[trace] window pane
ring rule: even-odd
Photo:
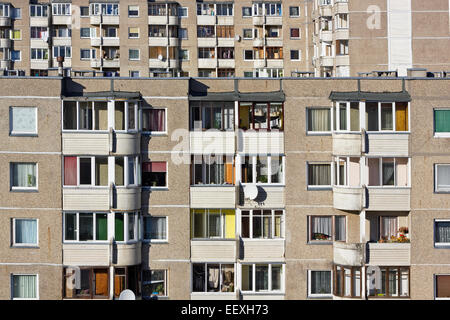
[[[284,123],[283,114],[283,105],[280,103],[271,103],[270,106],[270,129],[277,129],[282,130],[283,128]]]
[[[88,102],[80,102],[79,105],[79,129],[92,130],[92,103]]]
[[[221,292],[234,292],[235,288],[234,281],[234,265],[230,264],[232,265],[222,265],[221,267],[222,277],[222,281]]]
[[[393,186],[395,184],[394,173],[394,159],[390,158],[386,158],[382,159],[382,170],[383,185],[389,185]]]
[[[124,214],[122,213],[115,213],[115,240],[118,241],[124,241]]]
[[[361,271],[359,270],[354,269],[354,272],[352,280],[353,284],[353,287],[352,296],[356,297],[360,297],[361,295]]]
[[[256,171],[256,173],[257,183],[268,183],[268,157],[257,156]]]
[[[311,271],[310,275],[311,287],[311,294],[331,294],[331,271]]]
[[[163,240],[167,239],[166,230],[166,217],[146,217],[145,220],[145,231],[144,238],[147,239],[152,239]]]
[[[359,126],[360,121],[359,108],[359,103],[357,102],[351,102],[350,105],[350,130],[353,131],[360,131],[360,124]]]
[[[74,213],[65,213],[65,240],[76,240],[76,227],[77,215]]]
[[[450,110],[436,110],[434,111],[435,123],[435,132],[450,132]]]
[[[95,181],[95,185],[100,186],[107,186],[108,184],[108,158],[103,158],[97,157],[99,158],[95,158],[95,176],[96,174]]]
[[[77,124],[76,126],[77,119],[76,102],[72,101],[65,101],[64,103],[63,116],[63,129],[69,129],[76,130],[77,128]]]
[[[260,210],[253,210],[253,217],[252,221],[253,233],[253,238],[261,238],[263,234],[262,229],[262,211]]]
[[[250,219],[249,215],[249,211],[242,211],[241,214],[241,237],[244,238],[249,238],[250,236],[250,224],[249,219]]]
[[[107,102],[94,102],[95,114],[95,130],[108,130],[108,117]],[[115,128],[119,131],[120,129]]]
[[[135,184],[135,159],[132,157],[128,157],[128,184],[131,185]]]
[[[396,102],[395,105],[396,128],[394,129],[397,131],[408,131],[408,103],[406,102]]]
[[[346,231],[345,222],[346,220],[344,216],[335,216],[335,241],[345,241],[346,239]]]
[[[79,216],[79,239],[80,241],[84,241],[93,240],[93,214],[89,213],[80,213]]]
[[[340,103],[338,108],[339,116],[339,130],[347,130],[347,104],[345,103]]]
[[[194,210],[193,215],[194,222],[193,225],[194,228],[193,233],[194,238],[206,238],[206,214],[204,210]]]
[[[91,158],[81,158],[79,159],[80,165],[80,184],[85,185],[90,185],[92,184],[91,175]]]
[[[265,291],[269,290],[268,281],[269,274],[269,270],[268,265],[256,265],[255,278],[256,283],[255,284],[255,291]]]
[[[128,213],[128,240],[135,240],[135,229],[136,217],[134,213]]]
[[[382,103],[381,106],[381,130],[393,130],[393,119],[392,104],[390,103]]]
[[[34,107],[12,107],[11,110],[12,121],[11,122],[12,125],[11,130],[12,133],[37,133],[36,108]]]
[[[241,181],[244,183],[252,183],[253,181],[253,157],[249,156],[245,156],[244,158],[241,158],[241,161],[243,161],[241,165]]]
[[[36,275],[13,275],[13,298],[32,299],[37,298],[37,279]]]
[[[219,292],[220,290],[219,283],[220,285],[220,267],[217,263],[217,265],[212,265],[208,264],[207,267],[207,291],[210,292]]]
[[[193,264],[193,277],[192,281],[193,285],[193,292],[205,292],[205,276],[206,278],[205,271],[205,265],[203,264]]]
[[[436,168],[435,175],[437,175],[437,191],[450,191],[450,165],[436,165]]]
[[[254,129],[267,129],[268,115],[268,108],[267,104],[255,104],[254,111]]]
[[[332,239],[332,217],[311,217],[311,240],[322,240],[331,241]]]
[[[129,103],[128,108],[128,129],[130,130],[134,130],[136,129],[135,112],[135,104],[133,103]]]
[[[15,219],[15,244],[33,244],[37,245],[37,220],[33,219]]]
[[[271,183],[282,183],[283,181],[283,159],[280,155],[279,157],[272,156],[271,159]]]
[[[280,265],[273,265],[271,266],[272,272],[272,290],[281,290],[282,280],[282,266]]]
[[[450,221],[440,221],[435,223],[435,242],[438,243],[445,243],[450,244]]]
[[[330,186],[331,184],[331,165],[329,164],[308,164],[308,185],[313,186]]]
[[[30,163],[12,163],[12,187],[23,187],[25,188],[36,187],[36,164]]]
[[[97,213],[96,216],[96,240],[107,240],[107,235],[108,237],[107,230],[107,214],[105,213]]]
[[[370,103],[366,103],[366,127],[368,131],[378,131],[378,103],[372,103],[368,102]]]
[[[324,132],[331,131],[330,109],[308,109],[308,131],[313,131]]]
[[[241,274],[242,280],[242,284],[241,286],[243,291],[252,291],[253,289],[253,265],[242,265],[242,276]]]

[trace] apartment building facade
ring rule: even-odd
[[[131,289],[138,298],[185,299],[440,299],[449,297],[450,262],[446,253],[449,247],[448,154],[445,150],[450,131],[446,93],[449,87],[448,79],[400,78],[302,79],[221,79],[181,78],[177,79],[65,77],[3,77],[1,81],[2,142],[1,149],[4,176],[0,208],[2,212],[1,299],[117,299],[124,289]]]

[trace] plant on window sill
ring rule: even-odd
[[[387,237],[383,237],[377,242],[380,243],[410,243],[410,239],[406,237],[406,235],[402,233],[397,237],[393,236],[391,236],[388,240]]]
[[[312,240],[330,240],[330,237],[328,235],[321,233],[314,233],[312,237]]]

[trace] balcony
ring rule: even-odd
[[[333,40],[333,36],[332,31],[328,30],[320,30],[319,37],[321,41],[327,42],[331,42]]]
[[[410,197],[411,189],[408,187],[368,187],[367,190],[368,193],[366,206],[368,211],[410,211]]]
[[[64,62],[63,63],[63,67],[71,67],[72,64],[71,63],[72,59],[70,58],[65,58]],[[58,62],[56,58],[53,58],[52,60],[53,66],[58,66]]]
[[[31,60],[30,65],[30,69],[38,69],[36,70],[43,69],[48,69],[50,60]]]
[[[0,39],[0,48],[10,48],[11,46],[11,40],[9,39]]]
[[[215,25],[217,21],[217,17],[216,16],[204,15],[199,15],[201,16],[197,16],[197,25]]]
[[[256,199],[250,199],[245,197],[244,189],[246,185],[241,185],[239,189],[239,206],[247,208],[283,208],[285,205],[285,186],[268,185],[261,184],[257,186],[258,193]]]
[[[336,58],[336,66],[349,66],[350,64],[350,60],[349,55],[337,55]]]
[[[104,68],[120,68],[120,60],[118,59],[109,59],[106,58],[102,59],[102,64]]]
[[[333,242],[333,263],[335,264],[347,266],[363,266],[365,262],[365,244],[361,243],[351,243]]]
[[[283,68],[284,63],[283,59],[267,59],[267,68]]]
[[[260,47],[264,46],[265,42],[264,38],[257,38],[253,40],[253,46],[256,47]]]
[[[11,18],[9,17],[0,17],[0,27],[7,27],[11,26]]]
[[[346,156],[360,156],[365,150],[365,141],[364,137],[360,132],[350,133],[345,133],[333,132],[332,136],[333,138],[333,155]]]
[[[285,257],[285,239],[242,239],[240,246],[239,255],[239,259],[248,262],[261,262],[284,261]]]
[[[99,15],[93,15],[91,16],[90,17],[90,24],[93,25],[98,25],[102,23],[102,24],[111,25],[119,25],[119,20],[120,20],[118,15],[103,15],[105,16]]]
[[[159,16],[148,16],[148,24],[155,25],[166,25],[168,22],[168,18],[166,15],[163,15]]]
[[[191,261],[194,262],[220,262],[224,263],[228,262],[233,263],[236,261],[237,256],[238,242],[234,239],[209,239],[205,240],[202,239],[198,240],[191,240]]]
[[[405,157],[409,156],[409,141],[410,137],[409,133],[400,133],[368,132],[367,137],[368,143],[366,151],[369,156],[383,156],[388,155],[394,157]]]
[[[82,243],[84,244],[76,243],[63,243],[63,265],[80,266],[109,266],[111,253],[112,253],[112,258],[113,264],[123,266],[141,264],[141,242],[128,244],[116,243],[112,249],[109,243]]]
[[[72,16],[70,15],[56,15],[52,16],[52,24],[55,25],[71,25],[72,23]]]
[[[90,63],[90,66],[93,68],[100,68],[102,65],[102,59],[92,59]]]
[[[206,131],[190,131],[190,152],[193,154],[234,154],[235,148],[235,135],[234,131],[217,131],[210,130]]]
[[[322,16],[333,16],[332,7],[331,5],[323,5],[319,7],[319,15]]]
[[[262,153],[269,154],[284,154],[284,132],[280,131],[255,131],[251,130],[245,131],[239,130],[237,137],[237,150],[239,153],[252,154]]]
[[[333,207],[340,210],[355,211],[361,211],[365,204],[365,189],[361,187],[334,186],[333,187]]]
[[[113,134],[106,132],[100,133],[93,131],[88,131],[86,132],[66,132],[62,134],[63,144],[62,142],[63,154],[78,155],[83,155],[87,154],[96,155],[108,155],[111,153],[117,155],[121,155],[140,154],[140,134],[136,133],[120,133],[116,132]]]
[[[101,39],[103,47],[104,46],[120,46],[120,39],[117,37],[102,37]]]
[[[192,300],[239,300],[239,291],[235,291],[237,292],[204,292],[206,293],[200,292],[201,293],[195,292],[191,293],[190,298]]]
[[[30,17],[30,27],[35,27],[33,26],[40,27],[48,27],[49,25],[49,17]]]
[[[409,266],[411,263],[410,255],[411,247],[411,243],[368,243],[368,252],[367,259],[366,263],[370,265],[391,266]]]
[[[114,189],[110,189],[109,187],[63,187],[63,210],[84,210],[88,211],[101,210],[109,210],[113,209],[120,210],[137,210],[141,208],[141,187],[130,187],[128,188],[119,186]]]
[[[43,39],[30,39],[30,47],[33,48],[43,48],[47,49],[49,46],[49,42]]]
[[[190,206],[193,208],[223,208],[225,209],[230,208],[234,209],[236,205],[236,189],[234,185],[206,185],[196,186],[190,186]]]
[[[349,29],[347,28],[342,28],[340,29],[336,29],[334,33],[335,40],[348,40],[349,38]]]
[[[52,45],[55,46],[71,46],[72,40],[71,42],[71,37],[54,37],[52,40]]]
[[[217,66],[217,59],[214,58],[208,59],[199,58],[198,61],[198,68],[216,68]]]
[[[168,68],[168,61],[164,59],[163,60],[155,59],[149,59],[149,67],[152,68]]]
[[[12,61],[10,60],[0,60],[0,69],[11,69],[12,65]]]
[[[218,67],[221,68],[235,68],[235,60],[233,59],[218,59]]]
[[[330,56],[321,56],[320,59],[320,65],[323,67],[333,67],[334,65],[334,57]]]

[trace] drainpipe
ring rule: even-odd
[[[109,284],[110,282],[109,289],[109,299],[112,300],[113,300],[114,296],[114,276],[113,257],[114,238],[112,235],[109,240]]]

